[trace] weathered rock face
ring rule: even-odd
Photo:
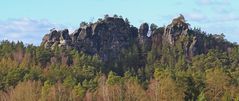
[[[60,37],[60,42],[59,46],[65,46],[70,45],[72,40],[70,36],[69,37],[69,33],[68,29],[63,29],[65,30],[59,31],[59,32],[61,36]]]
[[[150,49],[158,50],[156,51],[162,52],[162,49],[169,48],[175,48],[172,50],[176,50],[176,53],[183,53],[186,59],[189,60],[194,56],[197,55],[206,53],[211,49],[216,49],[224,51],[226,51],[231,47],[234,45],[227,43],[226,45],[224,40],[223,42],[223,38],[218,38],[218,35],[207,35],[199,30],[195,29],[190,29],[188,23],[186,23],[184,18],[181,14],[178,18],[173,19],[173,21],[169,25],[164,28],[159,28],[153,31],[152,32],[152,37],[151,35],[152,43],[152,48]]]
[[[149,31],[149,25],[146,23],[142,23],[138,30],[136,27],[131,26],[125,21],[121,18],[112,17],[108,17],[102,20],[100,20],[95,23],[86,25],[79,28],[69,35],[69,31],[67,29],[59,31],[54,30],[44,36],[42,43],[46,48],[63,47],[70,48],[68,47],[74,48],[78,50],[92,55],[97,54],[105,61],[117,59],[121,55],[123,50],[125,51],[130,47],[132,47],[132,43],[136,43],[140,53],[138,54],[145,54],[151,50],[156,48],[161,49],[166,43],[173,46],[177,44],[179,39],[183,36],[188,35],[188,31],[189,29],[188,25],[185,21],[184,17],[181,15],[180,17],[173,19],[172,23],[165,28],[160,28]],[[190,57],[194,55],[197,43],[196,37],[192,40],[184,42],[180,42],[185,53],[185,57]],[[150,31],[152,35],[149,38],[148,34]]]
[[[131,26],[127,23],[121,18],[109,17],[108,17],[103,20],[95,23],[84,26],[83,26],[75,31],[70,35],[69,34],[68,30],[56,31],[57,30],[52,31],[44,36],[42,43],[45,47],[46,48],[53,48],[56,46],[62,46],[71,47],[89,54],[99,54],[102,59],[106,61],[111,59],[115,59],[118,58],[118,55],[122,54],[122,50],[128,50],[126,49],[130,47],[130,43],[135,42],[131,40],[137,40],[138,38],[138,29],[135,27]],[[149,30],[147,29],[142,29],[145,30]]]
[[[142,36],[147,36],[147,34],[149,30],[149,25],[147,23],[143,23],[143,25],[142,23],[139,29],[139,34]]]
[[[59,47],[65,46],[69,46],[71,43],[72,39],[70,38],[68,29],[66,29],[58,31],[54,29],[55,30],[50,31],[50,33],[45,35],[42,42],[42,46],[43,44],[45,48],[49,48],[54,49],[54,47],[60,46]]]
[[[178,48],[175,50],[180,50],[184,53],[185,57],[189,59],[196,54],[196,50],[198,42],[197,43],[197,38],[196,36],[192,37],[193,36],[188,33],[189,29],[190,31],[189,26],[185,21],[184,17],[181,15],[177,18],[173,19],[173,21],[169,25],[164,28],[162,27],[157,29],[152,32],[152,49],[156,49],[158,51],[162,52],[161,49],[170,46],[173,48]]]
[[[210,49],[219,49],[228,50],[229,44],[224,44],[225,42],[216,36],[207,36],[199,31],[190,29],[188,24],[185,21],[184,17],[181,14],[179,17],[174,19],[168,26],[164,27],[154,28],[149,30],[149,26],[147,23],[143,23],[139,28],[129,25],[128,21],[125,21],[124,19],[116,17],[107,17],[94,23],[82,26],[69,35],[69,31],[66,29],[58,31],[54,29],[47,34],[43,37],[42,44],[45,48],[49,48],[54,49],[55,47],[72,48],[85,53],[92,55],[97,54],[101,57],[103,61],[115,60],[122,60],[128,50],[134,46],[136,46],[140,58],[146,58],[146,55],[141,54],[146,54],[151,50],[156,51],[161,55],[167,51],[171,49],[176,51],[173,53],[183,53],[188,60],[192,57],[199,54],[206,53]],[[209,41],[205,41],[204,38],[208,38]],[[149,31],[151,34],[149,37]],[[220,46],[216,44],[222,45]]]
[[[152,49],[160,49],[161,50],[163,44],[163,40],[164,28],[162,27],[160,28],[159,28],[155,30],[152,31],[152,37],[151,35],[152,41]]]
[[[165,29],[164,34],[164,36],[170,44],[174,44],[174,43],[178,38],[179,36],[183,34],[186,35],[187,35],[188,28],[188,24],[184,21],[186,20],[184,18],[181,14],[180,17],[173,19],[172,23],[168,25]]]
[[[73,43],[76,42],[79,35],[82,29],[83,28],[80,28],[76,30],[70,35]]]
[[[146,23],[145,23],[141,24],[141,25],[139,29],[138,44],[141,48],[141,51],[144,53],[148,52],[149,50],[150,52],[152,42],[150,37],[148,37],[149,27],[150,26]]]

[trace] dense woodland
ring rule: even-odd
[[[184,52],[180,44],[176,44],[172,46],[163,45],[159,50],[156,46],[149,51],[139,54],[142,49],[137,47],[136,42],[132,42],[132,47],[120,54],[122,59],[114,60],[105,63],[98,54],[90,54],[74,49],[67,49],[58,47],[54,49],[49,49],[42,46],[26,45],[21,42],[2,41],[0,45],[0,100],[3,101],[83,101],[239,101],[239,46],[229,42],[223,38],[219,39],[215,38],[211,34],[207,34],[198,29],[190,29],[193,31],[202,36],[204,41],[210,43],[212,47],[216,44],[222,46],[226,44],[230,46],[230,50],[225,50],[218,48],[210,48],[206,51],[191,57],[189,59],[185,58]],[[187,41],[187,36],[180,41]]]

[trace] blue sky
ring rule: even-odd
[[[154,23],[159,26],[163,26],[169,24],[173,18],[180,14],[184,15],[188,23],[190,23],[192,27],[199,27],[203,30],[209,33],[218,34],[224,33],[229,41],[235,42],[239,43],[239,0],[2,0],[0,3],[0,40],[11,40],[15,41],[20,40],[26,43],[32,43],[36,45],[39,45],[44,34],[46,34],[51,28],[55,28],[60,29],[67,28],[71,30],[76,29],[82,21],[90,22],[91,21],[96,21],[97,19],[102,17],[106,14],[112,15],[115,14],[121,15],[128,18],[132,25],[138,27],[142,22]]]

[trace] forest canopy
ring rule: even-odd
[[[172,23],[165,27],[159,27],[154,24],[143,23],[139,28],[133,27],[128,20],[118,16],[110,17],[108,15],[94,23],[81,23],[81,27],[71,34],[66,30],[53,30],[44,37],[41,46],[26,45],[22,42],[12,42],[5,40],[0,43],[0,100],[7,101],[77,101],[81,100],[94,101],[171,101],[205,101],[209,100],[218,101],[239,101],[239,46],[226,40],[223,34],[219,35],[208,34],[202,31],[198,28],[191,28],[182,15],[172,21]]]

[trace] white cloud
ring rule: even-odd
[[[0,21],[0,40],[5,40],[18,41],[22,41],[25,43],[39,45],[43,36],[52,28],[63,28],[64,26],[52,23],[47,20],[35,20],[28,18],[22,18],[18,19],[9,19],[5,21]]]
[[[206,17],[206,15],[203,15],[199,16],[201,15],[196,16],[196,15],[190,17],[190,16],[188,17],[192,19],[188,19],[190,20],[198,22],[202,22],[210,24],[209,23],[219,24],[217,23],[227,23],[229,22],[234,23],[239,21],[239,16],[234,13],[229,13],[227,14],[214,14],[214,16]]]
[[[188,19],[188,20],[200,23],[216,23],[214,24],[225,22],[232,22],[239,21],[239,17],[236,9],[234,9],[232,4],[237,2],[235,2],[228,0],[197,0],[193,2],[196,4],[196,5],[193,10],[185,14],[186,19]]]
[[[230,4],[230,0],[196,0],[197,3],[203,5],[229,5]]]
[[[198,12],[192,12],[194,13],[190,13],[185,15],[186,19],[190,20],[191,21],[201,22],[202,21],[208,18],[203,14]]]
[[[239,21],[239,16],[236,14],[231,12],[231,13],[226,14],[228,15],[224,15],[220,18],[222,18],[222,21]]]

